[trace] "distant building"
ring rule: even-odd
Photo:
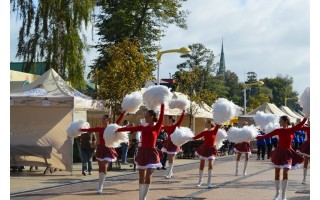
[[[217,74],[221,74],[221,75],[225,74],[226,70],[225,62],[224,53],[223,46],[223,42],[222,40],[222,45],[220,59],[219,66]]]

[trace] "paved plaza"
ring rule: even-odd
[[[255,154],[251,155],[247,170],[248,176],[234,176],[235,166],[235,156],[220,157],[215,160],[212,179],[212,183],[216,186],[211,189],[207,189],[206,185],[207,177],[207,164],[204,171],[204,183],[201,188],[194,187],[198,181],[198,175],[199,159],[175,159],[175,166],[173,170],[174,176],[170,179],[165,178],[167,170],[155,170],[149,192],[147,198],[149,200],[171,200],[175,199],[182,200],[209,199],[226,200],[234,199],[241,200],[248,200],[253,199],[264,200],[269,200],[273,199],[275,193],[274,182],[274,170],[271,166],[269,160],[256,160]],[[104,186],[103,194],[97,196],[96,192],[98,181],[97,163],[95,161],[93,174],[85,176],[81,175],[81,163],[75,163],[73,172],[58,171],[52,174],[43,175],[44,168],[40,168],[36,171],[29,171],[29,167],[20,173],[11,173],[10,180],[10,199],[38,200],[39,199],[61,200],[74,199],[79,200],[96,199],[131,200],[138,199],[139,192],[138,175],[137,171],[133,171],[133,166],[127,165],[122,165],[121,170],[115,170],[108,172]],[[289,182],[287,190],[287,200],[305,200],[310,199],[310,172],[308,169],[307,184],[302,186],[301,182],[303,173],[302,169],[289,171]],[[243,158],[239,164],[239,171],[242,172],[243,164]]]

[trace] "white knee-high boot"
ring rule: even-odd
[[[101,194],[103,189],[103,185],[105,180],[105,176],[106,176],[103,172],[99,172],[99,184],[97,192],[97,194]]]
[[[144,184],[143,191],[143,198],[141,199],[146,200],[146,197],[150,187],[150,184]]]
[[[282,180],[282,200],[287,200],[286,197],[286,189],[288,184],[288,180]]]
[[[303,171],[303,177],[302,184],[305,184],[306,183],[307,169],[308,168],[304,168]]]
[[[199,168],[199,181],[197,185],[196,186],[196,187],[200,187],[202,185],[203,181],[203,170],[200,170]]]
[[[278,200],[280,192],[280,180],[275,180],[275,184],[276,192],[274,199],[274,200]]]
[[[208,170],[208,177],[207,184],[208,188],[212,188],[213,187],[211,183],[212,170]]]
[[[236,160],[236,167],[235,176],[238,176],[238,172],[239,162],[240,161]]]
[[[145,184],[139,184],[139,200],[143,200],[144,198],[143,193],[144,195],[144,188]]]
[[[248,162],[249,161],[245,160],[244,163],[243,175],[246,176],[247,174],[246,170]]]
[[[168,175],[167,173],[166,178],[169,179],[173,176],[172,168],[173,170],[173,163],[169,163]]]

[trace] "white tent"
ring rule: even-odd
[[[35,81],[29,85],[12,91],[10,95],[10,164],[16,166],[49,166],[68,171],[72,171],[72,139],[67,137],[66,130],[70,123],[77,118],[86,118],[83,114],[86,110],[104,110],[104,106],[102,102],[92,99],[69,86],[52,68]]]
[[[254,124],[253,116],[259,111],[262,111],[266,113],[270,113],[280,117],[281,116],[286,115],[290,118],[290,122],[296,123],[296,122],[298,118],[293,117],[284,112],[278,108],[275,104],[269,103],[265,103],[262,105],[250,112],[245,115],[243,115],[239,116],[239,122],[238,122],[240,126],[245,121],[249,122],[249,124]]]
[[[292,110],[288,107],[286,106],[281,106],[280,108],[283,112],[292,117],[297,119],[302,120],[303,118],[304,117],[300,116],[297,114]]]

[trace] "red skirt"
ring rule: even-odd
[[[114,148],[110,148],[103,145],[98,145],[97,148],[95,156],[97,160],[102,161],[115,162],[117,159],[118,155],[115,149]]]
[[[157,168],[160,163],[160,166],[158,167],[162,167],[160,161],[163,157],[163,155],[162,151],[157,148],[153,147],[153,148],[140,147],[138,151],[137,156],[135,160],[138,166],[142,167],[151,168]],[[148,167],[149,166],[151,167]]]
[[[170,140],[165,140],[167,141],[163,142],[163,150],[164,148],[163,152],[165,152],[169,154],[172,153],[170,154],[175,154],[179,152],[180,151],[180,147],[173,144],[174,143]]]
[[[291,148],[282,148],[278,146],[270,153],[270,155],[272,164],[277,168],[284,168],[295,169],[299,168],[299,164],[303,162],[304,160],[305,159]]]
[[[211,159],[215,159],[216,155],[217,157],[218,152],[216,146],[207,146],[205,143],[201,145],[196,149],[196,153],[200,158],[200,159],[204,160]]]
[[[235,144],[234,149],[235,152],[238,153],[251,153],[251,149],[250,144],[249,142],[241,142],[243,143],[239,143]]]
[[[305,141],[298,149],[297,151],[298,153],[303,155],[304,156],[310,157],[310,141]]]

